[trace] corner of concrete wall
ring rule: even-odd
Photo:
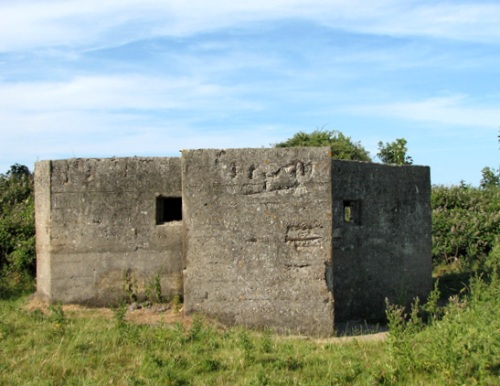
[[[356,319],[375,320],[385,319],[384,301],[387,297],[390,302],[408,304],[415,296],[425,299],[432,288],[430,180],[430,168],[420,166],[397,166],[348,161],[332,160],[333,221],[333,273],[336,321],[344,321]]]
[[[37,292],[40,297],[47,300],[51,298],[52,293],[51,288],[51,257],[50,244],[51,236],[50,232],[51,228],[51,161],[40,161],[35,163],[34,181],[35,191],[35,215],[36,243],[36,276]]]
[[[269,327],[279,331],[288,331],[329,336],[333,331],[333,298],[327,280],[327,271],[331,264],[331,165],[329,148],[290,148],[286,149],[255,149],[189,150],[183,152],[182,169],[186,235],[186,266],[184,278],[185,312],[201,312],[229,324],[235,323],[256,328]]]

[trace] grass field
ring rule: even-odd
[[[318,339],[274,334],[268,331],[258,332],[239,327],[228,328],[198,317],[185,317],[174,303],[167,311],[165,305],[158,305],[162,309],[128,310],[126,305],[113,309],[90,309],[74,306],[47,305],[33,298],[33,281],[9,276],[0,277],[0,385],[9,385],[222,385],[500,385],[500,247],[498,244],[479,268],[474,271],[442,269],[434,271],[440,277],[435,290],[424,305],[416,301],[412,309],[406,310],[396,305],[387,305],[388,331],[386,339],[369,339],[362,337]]]
[[[382,377],[389,355],[383,342],[365,342],[335,343],[331,340],[318,341],[305,338],[277,336],[267,332],[254,332],[238,327],[226,329],[198,318],[188,319],[180,317],[174,322],[170,311],[156,317],[156,324],[140,324],[128,321],[122,311],[69,309],[65,311],[62,307],[33,307],[26,295],[0,301],[0,336],[1,342],[0,365],[0,385],[34,384],[38,385],[79,384],[107,384],[130,385],[165,384],[226,385],[305,384],[316,385],[339,384],[374,384]]]
[[[388,314],[390,331],[386,340],[342,339],[316,339],[274,335],[268,331],[256,332],[239,327],[225,328],[196,317],[191,319],[170,311],[158,313],[143,311],[141,318],[124,307],[113,309],[84,309],[77,307],[46,306],[32,300],[29,294],[33,289],[3,282],[0,303],[0,385],[158,385],[364,385],[385,384],[418,385],[500,385],[500,281],[498,277],[500,252],[498,247],[491,255],[491,265],[481,279],[473,278],[463,284],[463,290],[453,297],[445,308],[436,307],[437,295],[424,307],[416,305],[405,317],[402,308],[390,305]]]

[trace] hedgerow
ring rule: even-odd
[[[34,209],[34,186],[33,175],[26,166],[16,164],[5,174],[0,174],[0,272],[7,273],[27,273],[34,277],[35,271],[35,232]]]
[[[459,262],[469,265],[475,263],[481,263],[490,252],[495,244],[499,240],[500,230],[500,187],[494,186],[487,188],[476,188],[465,185],[451,187],[435,186],[432,190],[432,248],[433,260],[436,265],[447,263]]]

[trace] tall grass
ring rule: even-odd
[[[435,302],[429,302],[427,307],[420,307],[415,303],[409,315],[405,315],[404,310],[394,306],[388,307],[390,333],[387,345],[389,352],[389,364],[385,379],[386,383],[401,384],[448,384],[452,385],[473,384],[495,385],[500,384],[500,244],[497,244],[487,258],[484,272],[473,277],[465,290],[466,294],[462,298],[454,295],[447,306],[439,311]],[[424,323],[422,316],[427,311],[428,323]],[[431,298],[436,299],[436,291]]]
[[[385,358],[383,343],[356,343],[339,345],[309,340],[273,336],[269,331],[259,333],[240,328],[221,329],[196,317],[189,328],[180,324],[140,325],[129,323],[121,318],[118,324],[116,318],[106,318],[96,311],[82,317],[65,311],[59,306],[53,306],[47,311],[38,310],[28,311],[22,308],[25,297],[20,298],[0,301],[0,385],[38,384],[121,384],[126,385],[169,384],[173,385],[194,384],[220,385],[273,384],[291,385],[296,384],[322,385],[337,384],[373,384],[377,379]]]
[[[388,311],[390,331],[387,341],[364,342],[356,339],[348,343],[341,343],[333,339],[320,341],[275,335],[268,331],[256,332],[239,327],[224,329],[197,317],[188,327],[180,323],[151,325],[140,325],[127,322],[123,308],[117,308],[111,318],[97,311],[87,311],[83,316],[54,305],[46,309],[27,310],[24,306],[27,301],[26,295],[12,296],[0,300],[0,385],[34,385],[91,384],[146,385],[159,384],[182,385],[315,385],[460,385],[464,384],[499,385],[500,372],[500,245],[489,254],[484,273],[473,278],[461,298],[455,296],[445,308],[438,307],[438,285],[427,303],[416,301],[410,311],[389,304]]]

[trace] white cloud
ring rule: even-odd
[[[167,109],[187,109],[196,104],[197,109],[210,108],[217,100],[219,101],[232,97],[235,89],[205,82],[196,79],[183,77],[178,78],[158,77],[151,77],[132,74],[133,75],[101,76],[82,76],[63,82],[2,83],[0,89],[0,112],[38,112],[92,110],[104,110],[108,111],[129,109],[142,110]]]
[[[180,1],[176,0],[1,0],[0,5],[0,134],[2,141],[0,171],[14,162],[26,163],[34,159],[78,156],[155,155],[175,154],[182,148],[260,146],[284,140],[298,130],[307,130],[331,122],[329,129],[351,129],[353,138],[373,147],[377,139],[393,139],[397,130],[412,138],[416,154],[424,152],[429,145],[415,137],[448,138],[438,146],[453,149],[451,130],[455,130],[468,141],[467,132],[495,140],[500,114],[498,95],[483,97],[494,92],[498,63],[496,46],[500,41],[500,3],[467,0],[456,2],[449,0],[331,0]],[[436,41],[431,38],[492,43],[473,45]],[[120,47],[125,43],[163,36],[173,38],[153,40]],[[413,38],[409,39],[388,39],[384,36],[364,36],[357,33]],[[421,95],[442,95],[447,91],[450,95],[424,99]],[[478,160],[486,164],[484,151],[479,150]],[[389,129],[394,121],[404,129]],[[478,140],[476,147],[482,149],[484,142]],[[279,23],[289,19],[300,23]],[[208,32],[221,32],[204,36],[197,36]]]
[[[438,1],[434,2],[382,0],[372,2],[339,0],[326,2],[318,0],[274,0],[237,1],[215,0],[209,2],[200,0],[185,2],[174,0],[88,0],[84,2],[77,0],[57,0],[45,1],[25,0],[0,3],[2,19],[0,26],[0,51],[6,51],[63,45],[81,47],[94,46],[107,46],[107,39],[113,39],[113,44],[158,36],[183,36],[226,28],[239,28],[248,23],[287,19],[298,19],[310,21],[349,31],[400,36],[416,35],[472,41],[498,43],[500,36],[500,4],[495,3]]]
[[[80,157],[144,156],[178,156],[180,149],[211,148],[254,147],[266,146],[271,138],[282,139],[279,134],[280,127],[260,126],[252,123],[242,122],[231,129],[206,126],[196,122],[200,114],[198,110],[192,111],[193,118],[178,118],[166,116],[161,118],[131,114],[115,114],[107,112],[79,111],[67,111],[59,112],[41,112],[34,114],[10,114],[0,113],[2,148],[2,154],[0,158],[0,174],[15,162],[27,165],[31,168],[35,160]]]
[[[491,106],[485,105],[475,105],[476,101],[472,101],[464,95],[453,95],[455,96],[434,97],[422,100],[414,101],[392,102],[377,104],[353,106],[354,107],[346,107],[345,110],[355,114],[362,114],[398,118],[413,121],[429,122],[439,124],[474,127],[477,128],[496,128],[500,120],[500,105]]]
[[[0,82],[0,135],[3,147],[1,158],[24,162],[26,156],[40,159],[78,156],[149,155],[175,154],[179,149],[190,147],[234,147],[241,142],[241,136],[220,127],[206,127],[206,121],[224,121],[224,116],[261,108],[257,102],[247,102],[238,96],[238,88],[226,87],[192,78],[174,78],[133,75],[109,76],[101,75],[76,77],[65,82],[11,83]],[[264,144],[255,124],[248,124],[245,130],[246,146],[260,146]]]

